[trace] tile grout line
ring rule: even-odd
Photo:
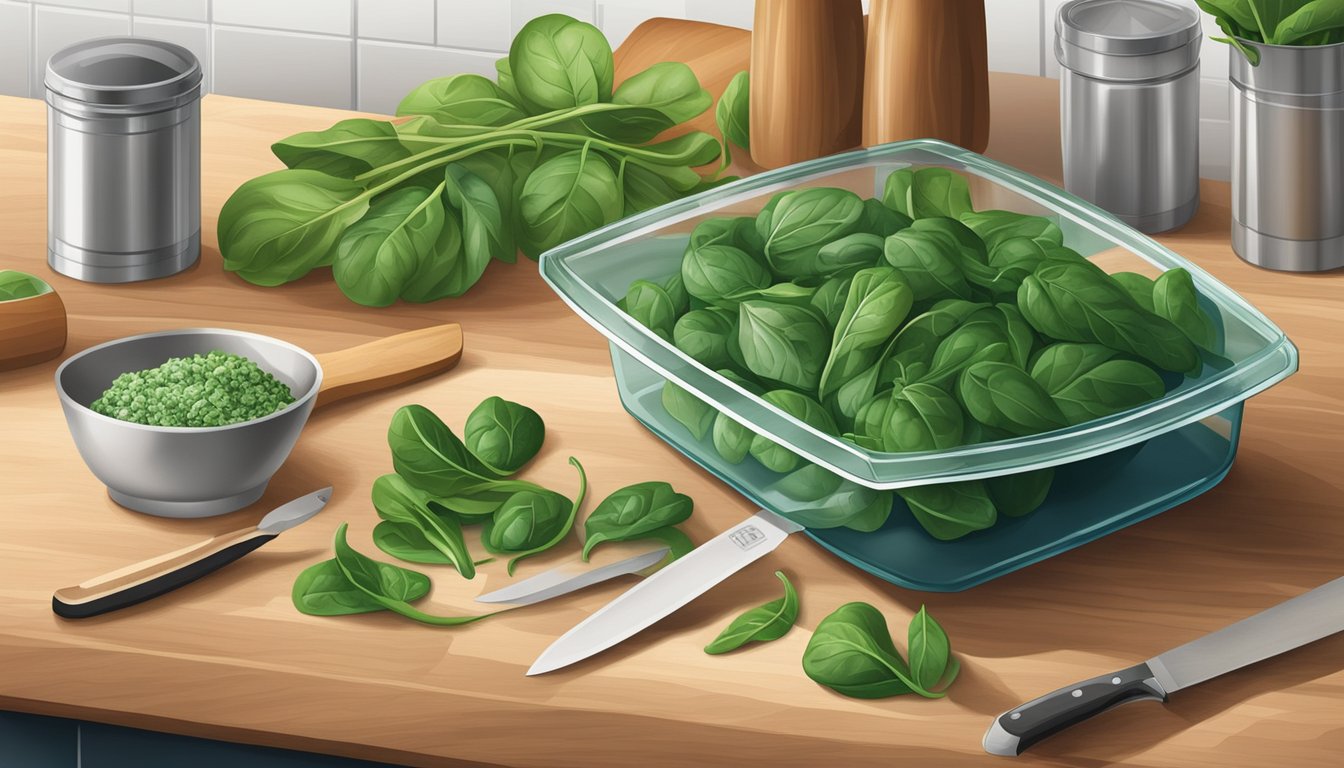
[[[360,109],[359,92],[359,72],[360,54],[358,16],[360,0],[351,0],[350,6],[351,12],[351,68],[350,109]]]
[[[27,58],[27,86],[29,98],[36,98],[39,94],[35,84],[37,67],[36,59],[38,55],[36,29],[37,8],[31,2],[29,6],[29,38],[30,54]]]

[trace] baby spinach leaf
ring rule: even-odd
[[[486,265],[492,258],[512,264],[516,259],[511,236],[506,235],[502,209],[494,189],[483,179],[460,164],[449,164],[445,171],[445,194],[450,204],[459,211],[462,218],[464,255],[468,263]],[[485,266],[475,273],[478,279]]]
[[[966,212],[959,217],[961,222],[972,230],[983,242],[986,249],[991,253],[1008,240],[1015,238],[1023,238],[1063,246],[1063,234],[1057,224],[1049,218],[1001,210],[989,210],[978,212]]]
[[[845,306],[853,277],[846,275],[838,275],[828,279],[819,286],[809,300],[810,305],[816,309],[825,319],[828,325],[834,328],[838,323]]]
[[[766,392],[762,397],[765,401],[797,419],[827,434],[836,434],[838,429],[828,411],[812,398],[798,392],[780,389]],[[766,467],[774,471],[784,473],[793,471],[802,460],[787,448],[761,435],[754,435],[749,453]]]
[[[439,198],[444,188],[429,190],[419,187],[408,187],[393,191],[375,200],[364,217],[347,229],[341,238],[333,266],[333,276],[345,294],[358,303],[368,306],[388,306],[396,301],[419,268],[422,259],[431,258],[434,245],[444,227],[444,210]]]
[[[1191,341],[1202,348],[1212,351],[1216,342],[1216,332],[1212,321],[1199,305],[1198,295],[1191,276],[1187,270],[1178,267],[1164,272],[1154,283],[1152,295],[1153,309],[1155,313],[1171,322]]]
[[[918,380],[949,390],[954,387],[962,371],[976,362],[987,361],[1007,362],[1012,360],[1012,353],[1005,334],[1001,329],[991,323],[972,323],[968,322],[955,330],[939,344],[930,363],[928,372]]]
[[[715,415],[711,432],[712,441],[719,456],[731,464],[739,464],[745,459],[749,452],[752,441],[757,434],[725,414],[721,412]]]
[[[5,269],[0,269],[0,302],[11,301],[29,298],[52,292],[51,287],[44,281],[32,275],[15,270]]]
[[[677,320],[673,328],[672,338],[677,348],[710,369],[725,368],[733,363],[728,351],[729,338],[736,333],[736,315],[724,309],[710,308],[689,311]]]
[[[427,614],[411,606],[406,596],[416,590],[423,575],[406,569],[373,560],[351,548],[346,540],[346,524],[342,523],[336,532],[334,546],[335,556],[334,561],[350,585],[383,608],[423,623],[442,626],[455,626],[474,622],[494,614],[459,617],[444,617]]]
[[[524,251],[534,256],[573,238],[614,221],[623,215],[621,187],[610,165],[586,147],[563,153],[538,165],[526,178],[518,202],[521,227],[520,238]]]
[[[363,118],[341,120],[326,130],[298,133],[272,144],[272,152],[289,168],[307,169],[342,178],[350,179],[378,167],[409,157],[410,153],[401,143],[396,131],[390,122]]]
[[[467,549],[459,521],[452,513],[439,514],[431,509],[435,501],[425,492],[413,487],[397,474],[379,476],[373,485],[372,500],[377,513],[387,522],[375,528],[374,539],[379,548],[394,556],[415,562],[447,563],[454,565],[464,578],[471,579],[475,574],[474,563]]]
[[[919,683],[894,646],[885,618],[877,609],[867,603],[853,602],[841,606],[819,623],[805,650],[802,663],[805,674],[814,681],[846,696],[865,699],[875,699],[913,692],[927,698],[941,698],[945,692],[928,690]]]
[[[1101,363],[1082,373],[1050,395],[1069,424],[1073,425],[1121,412],[1161,397],[1166,389],[1160,376],[1148,366],[1133,360],[1113,359]]]
[[[744,70],[734,75],[722,93],[715,112],[716,123],[724,142],[724,166],[731,162],[729,147],[730,143],[744,149],[750,150],[750,86],[749,73]]]
[[[1052,396],[1076,380],[1081,376],[1101,364],[1116,357],[1119,353],[1106,346],[1098,344],[1083,344],[1063,342],[1047,346],[1032,363],[1030,369],[1030,375]]]
[[[421,255],[420,263],[403,288],[399,298],[407,302],[420,303],[461,295],[478,281],[485,267],[484,263],[470,264],[464,254],[460,218],[457,212],[447,208],[444,212],[443,225],[429,252]]]
[[[935,688],[944,677],[951,657],[950,643],[944,629],[927,611],[926,606],[922,605],[911,621],[908,628],[908,649],[911,677],[918,687],[928,690]],[[955,678],[956,670],[955,666],[951,675]]]
[[[1054,475],[1053,467],[998,476],[984,480],[985,487],[997,511],[1002,514],[1012,517],[1024,516],[1034,511],[1043,504],[1053,483]]]
[[[512,83],[526,107],[533,114],[611,101],[614,69],[611,49],[605,37],[596,27],[561,14],[547,14],[533,19],[523,26],[512,42],[508,56]]]
[[[439,499],[469,496],[476,492],[489,489],[500,476],[476,458],[447,426],[431,410],[419,405],[407,405],[395,411],[389,427],[388,438],[395,471],[410,484]]]
[[[689,239],[687,252],[710,245],[728,245],[739,249],[752,256],[762,256],[763,241],[755,226],[756,221],[755,217],[717,217],[707,219],[696,225]]]
[[[655,283],[645,280],[636,280],[629,286],[625,300],[625,311],[660,337],[671,342],[677,316],[675,304],[665,289]]]
[[[913,303],[913,295],[901,272],[889,267],[874,267],[861,270],[855,274],[833,334],[830,353],[819,380],[819,395],[824,398],[840,388],[842,383],[872,366],[877,360],[883,346],[905,320]]]
[[[493,82],[482,76],[474,74],[460,74],[428,80],[413,90],[403,98],[396,110],[398,116],[425,115],[444,125],[503,126],[523,119],[526,115],[513,98]]]
[[[882,370],[880,378],[888,381],[895,377],[900,367],[919,363],[930,364],[939,345],[949,335],[972,315],[990,305],[961,300],[947,300],[912,318],[896,335],[892,352]]]
[[[768,287],[771,283],[771,277],[767,269],[744,250],[724,242],[717,242],[696,246],[693,239],[682,259],[681,276],[689,294],[713,305],[723,303],[725,298],[746,291]]]
[[[954,242],[936,233],[909,228],[896,233],[884,240],[884,256],[888,264],[900,270],[911,288],[916,302],[939,298],[952,297],[967,299],[971,298],[970,286],[960,265],[960,259]]]
[[[828,243],[819,249],[815,262],[815,274],[829,275],[877,265],[882,261],[884,240],[882,236],[866,232],[855,232]]]
[[[942,216],[957,219],[973,210],[967,180],[961,175],[945,168],[928,167],[919,169],[905,168],[891,173],[885,181],[882,202],[888,207],[913,219],[935,216]]]
[[[818,257],[823,246],[856,231],[863,211],[863,200],[850,191],[836,188],[814,188],[800,190],[779,198],[770,211],[768,228],[764,234],[764,253],[773,271],[787,278],[822,276],[828,273]]]
[[[678,385],[669,380],[664,382],[661,392],[661,403],[669,415],[688,429],[697,441],[702,440],[712,425],[718,413],[715,408]]]
[[[812,309],[757,300],[744,301],[739,307],[738,341],[746,367],[754,374],[803,390],[815,391],[820,379],[830,341],[830,333],[823,319]]]
[[[910,228],[918,232],[935,233],[952,243],[961,255],[963,265],[969,262],[987,266],[987,252],[986,245],[977,234],[959,221],[945,216],[933,216],[915,220]]]
[[[1197,373],[1202,365],[1194,344],[1170,321],[1145,311],[1130,298],[1127,292],[1102,272],[1078,264],[1058,263],[1043,265],[1024,281],[1018,293],[1018,305],[1024,316],[1038,332],[1058,340],[1099,343],[1146,360],[1165,370]]]
[[[1060,428],[1067,425],[1067,420],[1047,391],[1021,368],[1009,363],[984,361],[972,364],[963,371],[958,382],[957,393],[967,413],[982,424],[1004,430],[1016,435],[1028,435]]]
[[[678,62],[661,62],[628,78],[615,90],[610,100],[612,105],[626,108],[596,111],[581,118],[583,125],[596,136],[627,144],[642,144],[652,140],[666,129],[700,115],[712,105],[712,97],[700,85],[694,73],[686,64]]]
[[[870,233],[885,238],[912,225],[913,219],[884,205],[881,200],[874,198],[868,198],[863,201],[863,211],[860,221],[860,231]]]
[[[485,399],[468,415],[464,427],[464,442],[467,449],[480,461],[500,476],[516,472],[535,457],[542,447],[545,435],[544,422],[535,411],[521,404],[493,396]]]
[[[585,471],[576,458],[570,457],[570,463],[578,470],[580,483],[577,495],[572,502],[562,494],[544,489],[521,491],[512,495],[486,523],[482,535],[482,543],[492,552],[509,552],[518,553],[508,562],[507,571],[511,577],[519,561],[550,549],[558,544],[569,534],[586,494],[587,483]]]
[[[226,201],[219,214],[218,241],[226,269],[255,284],[273,286],[296,280],[316,267],[330,265],[336,254],[337,245],[348,227],[360,220],[368,209],[368,196],[360,184],[308,169],[290,169],[271,173],[246,181]]]
[[[886,412],[881,437],[886,451],[923,451],[952,448],[961,444],[964,425],[964,417],[961,407],[953,397],[941,388],[927,383],[915,383],[903,387],[893,395],[891,405]]]
[[[690,497],[675,491],[669,483],[651,481],[630,485],[615,491],[598,504],[585,522],[585,537],[582,558],[587,563],[593,550],[604,541],[627,541],[644,538],[658,530],[677,525],[689,519],[693,510],[693,502]]]
[[[293,586],[291,595],[293,604],[301,613],[317,616],[351,615],[385,610],[386,606],[352,584],[333,558],[310,566],[300,573]],[[387,578],[379,578],[379,583],[387,586],[385,596],[408,604],[425,596],[430,589],[430,580],[425,574],[380,562],[378,567],[389,570]]]
[[[765,301],[780,305],[788,305],[814,310],[812,299],[819,289],[794,282],[782,282],[763,288],[746,290],[725,296],[719,303],[723,306],[728,307],[750,300]]]
[[[1150,312],[1155,312],[1154,299],[1155,282],[1147,276],[1132,272],[1117,272],[1110,275],[1113,281],[1122,287],[1138,305]]]
[[[1306,39],[1324,32],[1333,33],[1328,42],[1335,43],[1340,42],[1340,33],[1344,28],[1344,7],[1335,0],[1312,0],[1288,5],[1285,10],[1292,11],[1279,21],[1275,27],[1273,43],[1279,45],[1306,45]]]
[[[797,594],[792,584],[782,571],[776,571],[775,576],[784,584],[785,596],[745,612],[736,618],[704,649],[707,654],[720,654],[735,650],[750,642],[766,642],[778,639],[786,634],[796,622],[799,607]]]
[[[875,531],[885,523],[893,506],[893,492],[868,488],[843,478],[815,464],[807,463],[765,488],[764,500],[775,510],[792,521],[810,528],[826,528],[845,527],[865,532]]]
[[[917,521],[925,531],[935,538],[944,541],[953,540],[974,532],[992,527],[997,519],[997,510],[981,480],[954,482],[903,488],[896,491],[906,503]]]

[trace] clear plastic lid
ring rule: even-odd
[[[1064,42],[1095,52],[1116,55],[1140,55],[1164,52],[1185,46],[1199,39],[1201,27],[1198,13],[1188,6],[1159,0],[1076,0],[1061,7],[1059,18],[1059,32]]]

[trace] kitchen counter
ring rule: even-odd
[[[350,113],[213,96],[203,100],[203,257],[196,269],[166,280],[122,286],[80,284],[45,270],[44,107],[40,101],[0,97],[0,267],[33,271],[52,281],[71,313],[68,354],[108,339],[167,328],[216,325],[266,333],[320,353],[440,322],[462,323],[467,349],[458,368],[433,380],[341,403],[317,413],[259,506],[224,517],[186,521],[151,518],[117,507],[83,465],[66,430],[51,383],[56,361],[0,375],[0,708],[413,765],[603,766],[721,764],[992,765],[979,743],[992,715],[1063,684],[1128,666],[1341,575],[1344,402],[1344,275],[1276,275],[1241,263],[1228,248],[1228,185],[1205,182],[1200,215],[1163,243],[1204,267],[1266,312],[1301,347],[1302,372],[1248,403],[1240,456],[1226,481],[1204,496],[1148,521],[962,594],[919,594],[867,577],[800,536],[673,616],[608,653],[551,675],[527,679],[524,670],[551,640],[630,585],[623,580],[459,629],[427,627],[390,614],[318,619],[296,612],[289,589],[299,570],[329,556],[332,532],[348,520],[353,545],[374,555],[369,485],[391,467],[384,430],[398,405],[422,402],[456,428],[479,399],[496,394],[534,406],[548,423],[547,446],[525,476],[560,490],[573,490],[572,453],[584,461],[596,500],[630,481],[666,479],[696,500],[696,514],[683,528],[699,543],[753,511],[749,504],[639,426],[619,405],[605,342],[545,287],[532,263],[495,264],[468,298],[372,310],[347,302],[324,271],[281,288],[260,289],[222,271],[214,233],[218,208],[241,181],[279,166],[267,146],[288,133],[323,127]],[[1344,637],[1338,636],[1175,695],[1170,704],[1126,707],[1043,742],[1022,765],[1249,766],[1324,765],[1344,752]],[[922,602],[942,622],[963,665],[947,699],[848,700],[807,680],[798,663],[813,628],[834,607],[858,599],[876,604],[899,633]],[[324,513],[224,571],[147,604],[85,621],[61,621],[49,609],[53,589],[257,520],[261,511],[330,482],[337,493]],[[1059,179],[1056,83],[1036,78],[995,75],[991,156],[1051,179]],[[778,596],[774,568],[789,573],[802,595],[799,625],[780,640],[721,657],[700,650],[737,612]],[[443,614],[478,611],[471,598],[510,581],[497,561],[469,582],[438,566],[427,610]],[[574,542],[520,567],[522,577],[577,554]]]

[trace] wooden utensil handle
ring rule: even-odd
[[[315,355],[323,369],[323,379],[314,407],[326,405],[354,396],[418,380],[451,369],[460,361],[463,348],[463,334],[459,324],[445,324],[400,334],[343,350]]]
[[[67,618],[85,618],[136,604],[183,586],[230,563],[275,538],[275,534],[265,533],[252,527],[214,537],[180,550],[137,563],[73,586],[57,590],[53,595],[52,606],[54,613]]]

